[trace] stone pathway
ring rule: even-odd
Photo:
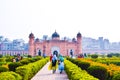
[[[59,73],[59,70],[55,71],[57,72],[53,74],[52,71],[53,70],[48,70],[48,67],[50,63],[51,62],[48,62],[35,76],[30,80],[69,80],[66,73],[65,72],[64,70],[62,74]]]

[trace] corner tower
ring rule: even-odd
[[[78,54],[82,54],[82,36],[80,32],[79,32],[76,37],[77,37],[77,52]]]
[[[29,55],[34,56],[34,35],[35,34],[31,33],[29,35]]]

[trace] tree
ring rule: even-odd
[[[0,54],[0,58],[4,57],[2,56],[4,55]]]
[[[98,58],[98,55],[96,54],[92,54],[91,57],[94,58]]]
[[[107,54],[107,57],[112,57],[114,55],[110,54]]]

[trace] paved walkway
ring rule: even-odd
[[[69,80],[66,73],[63,71],[62,75],[61,73],[60,75],[59,70],[55,71],[57,72],[53,74],[52,71],[53,70],[48,70],[48,67],[50,63],[49,61],[35,76],[30,80]]]

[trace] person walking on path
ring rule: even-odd
[[[39,71],[38,72],[31,80],[69,80],[69,79],[65,71],[62,72],[62,74],[60,74],[58,68],[55,73],[56,74],[52,74],[51,72],[52,71],[47,69],[51,62],[49,62]]]
[[[64,69],[64,59],[62,55],[60,53],[58,61],[58,67],[60,71],[60,75]]]
[[[51,53],[50,58],[50,63],[52,61],[52,57],[53,57]]]
[[[53,53],[52,62],[51,60],[52,64],[52,68],[54,74],[55,73],[57,68],[57,58],[56,53]]]

